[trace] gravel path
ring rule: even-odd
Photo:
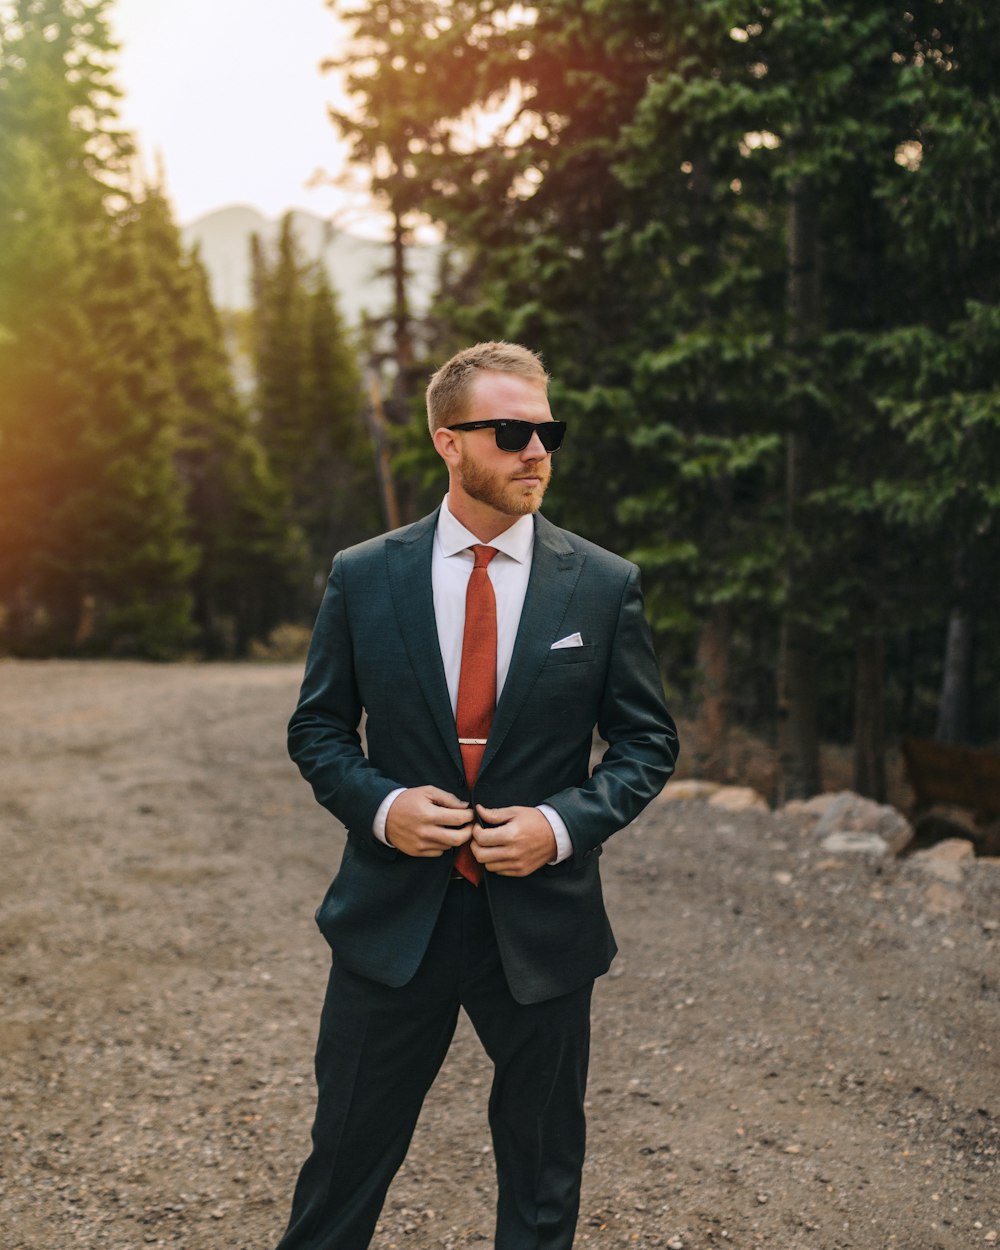
[[[270,1250],[283,1227],[294,1177],[307,1147],[312,1101],[311,1057],[328,956],[311,917],[338,859],[343,833],[316,804],[284,754],[284,725],[299,683],[297,666],[1,663],[0,915],[2,1170],[0,1174],[0,1250],[182,1246],[189,1250]],[[1000,864],[976,862],[942,902],[914,862],[825,855],[806,820],[758,811],[727,813],[697,802],[658,803],[612,842],[601,864],[622,955],[596,989],[594,1054],[589,1095],[590,1146],[577,1247],[964,1250],[1000,1243]],[[494,1191],[485,1108],[488,1074],[471,1029],[463,1025],[425,1108],[409,1158],[391,1191],[374,1250],[459,1249],[490,1242]]]

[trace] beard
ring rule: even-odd
[[[517,516],[532,514],[539,509],[551,476],[551,461],[544,459],[526,467],[521,465],[506,475],[487,468],[464,454],[458,466],[458,481],[467,495],[504,515]],[[513,479],[529,475],[537,477],[539,483],[529,485]]]

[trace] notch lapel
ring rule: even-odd
[[[391,536],[385,545],[390,591],[399,628],[413,672],[446,748],[460,773],[463,768],[440,649],[433,604],[431,562],[437,515],[436,511],[397,535]]]
[[[560,531],[543,517],[535,514],[535,540],[530,577],[507,678],[497,707],[479,772],[480,778],[500,747],[531,689],[563,622],[570,598],[578,580],[585,558],[568,543]]]

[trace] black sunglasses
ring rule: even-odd
[[[566,428],[566,421],[529,422],[525,420],[503,419],[484,420],[459,423],[446,428],[453,430],[468,431],[483,429],[493,429],[497,448],[507,452],[517,452],[523,450],[529,443],[533,435],[537,434],[546,454],[557,451],[562,443]]]

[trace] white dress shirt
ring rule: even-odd
[[[456,712],[465,621],[465,605],[468,580],[475,564],[471,547],[481,542],[451,514],[446,495],[439,513],[432,553],[432,591],[438,638],[452,710]],[[531,515],[525,515],[488,543],[498,551],[486,569],[495,593],[497,620],[497,696],[499,700],[509,669],[531,570],[534,542],[534,523]],[[545,803],[538,807],[550,824],[556,837],[557,853],[553,863],[560,862],[572,853],[572,843],[564,822],[557,812]],[[373,824],[375,836],[388,845],[385,830],[388,812],[394,800],[404,791],[400,788],[388,795],[377,810]]]

